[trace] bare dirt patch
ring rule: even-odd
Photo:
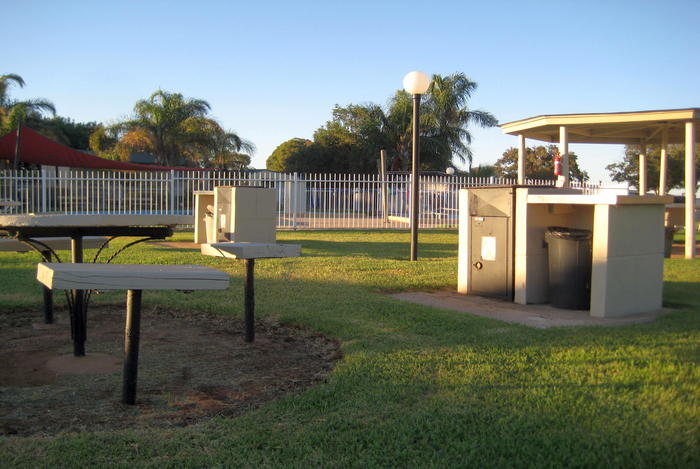
[[[121,394],[124,312],[123,305],[91,307],[88,316],[87,357],[73,358],[67,311],[57,311],[55,325],[41,325],[41,311],[0,312],[0,355],[4,363],[0,368],[0,435],[52,435],[62,432],[125,428],[183,426],[216,416],[235,416],[290,393],[298,392],[324,380],[341,355],[338,343],[306,328],[285,325],[269,320],[256,322],[256,342],[251,344],[243,341],[243,320],[213,315],[145,307],[142,315],[137,405],[127,406],[120,403]]]

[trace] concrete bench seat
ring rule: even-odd
[[[140,329],[141,299],[143,290],[223,290],[229,286],[229,274],[208,267],[196,265],[157,265],[40,263],[37,269],[37,280],[49,289],[104,290],[128,290],[127,295],[125,334],[125,352],[122,395],[122,402],[131,405],[135,403],[137,379]]]
[[[37,271],[37,280],[52,289],[111,290],[208,290],[227,289],[229,282],[229,276],[225,273],[212,268],[196,265],[147,265],[125,264],[105,264],[39,263]]]
[[[31,238],[54,250],[71,250],[71,237],[37,237],[39,238]],[[33,250],[29,245],[14,238],[8,238],[2,237],[0,240],[0,251],[21,252],[28,252]],[[102,236],[87,236],[82,238],[83,248],[101,248],[109,238]],[[41,250],[42,246],[36,246]]]

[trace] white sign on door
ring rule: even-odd
[[[482,260],[489,261],[496,261],[496,237],[490,236],[485,236],[481,238],[481,256]]]

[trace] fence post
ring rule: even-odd
[[[170,169],[169,192],[169,207],[168,214],[173,215],[175,208],[175,186],[174,182],[175,176],[175,170]]]
[[[292,194],[291,198],[292,208],[292,229],[296,231],[296,224],[297,202],[298,198],[297,194],[298,188],[298,173],[294,171],[293,175]]]
[[[46,175],[47,169],[42,166],[41,169],[40,188],[41,186],[41,212],[46,214],[47,210],[47,177]]]

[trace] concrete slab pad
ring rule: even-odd
[[[653,322],[664,310],[615,318],[603,318],[591,317],[588,311],[579,311],[556,308],[549,305],[523,305],[507,301],[491,298],[460,294],[455,291],[442,291],[438,292],[405,292],[389,295],[395,298],[413,303],[475,315],[536,328],[542,328],[572,326],[617,326]]]

